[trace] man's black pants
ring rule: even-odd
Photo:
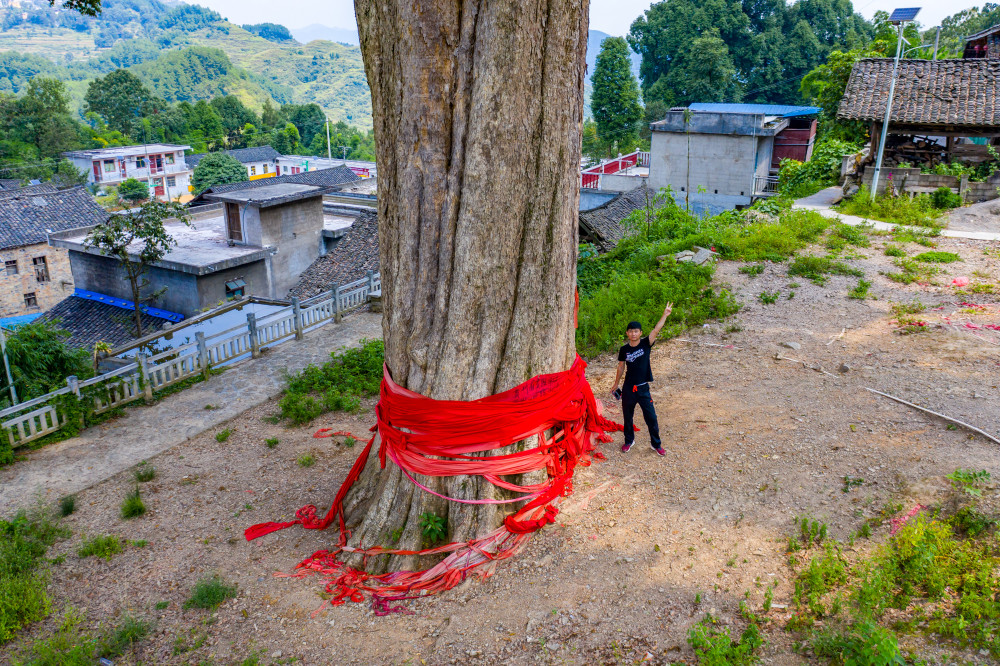
[[[631,445],[634,441],[635,433],[633,427],[634,410],[637,405],[641,408],[650,437],[651,443],[654,448],[661,448],[657,417],[655,411],[648,384],[635,387],[624,387],[622,395],[622,405],[624,417],[624,429],[625,443]]]

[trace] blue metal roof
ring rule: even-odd
[[[77,288],[74,288],[74,296],[87,300],[91,300],[133,311],[135,307],[132,301]],[[184,315],[148,306],[141,305],[140,310],[152,316],[168,320],[175,323],[184,319]]]
[[[32,321],[41,315],[41,313],[34,313],[25,315],[15,316],[0,319],[0,326],[7,328],[12,328]]]
[[[822,109],[815,107],[767,104],[717,103],[693,103],[688,106],[693,111],[705,111],[723,113],[757,114],[786,117],[818,115]]]

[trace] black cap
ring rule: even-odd
[[[631,321],[627,326],[626,330],[637,329],[641,330],[642,328],[641,324],[637,321]]]

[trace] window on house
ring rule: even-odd
[[[106,173],[110,172],[114,172],[116,168],[114,160],[104,160],[103,165],[103,169]]]
[[[168,186],[171,187],[175,187],[176,185],[176,177],[170,176],[171,177],[167,177],[166,181]]]
[[[256,175],[256,166],[250,166],[250,175],[252,176]]]
[[[243,278],[237,278],[237,279],[225,282],[226,296],[227,300],[242,298],[244,297],[246,284]]]
[[[269,168],[267,164],[264,164],[262,168],[262,172],[263,174],[267,174],[269,172]]]
[[[18,274],[18,267],[17,260],[6,260],[5,263],[5,269],[6,275],[10,276]]]
[[[242,226],[239,207],[237,204],[228,202],[225,205],[225,212],[227,232],[227,238],[232,241],[237,242],[243,242]]]
[[[166,164],[171,165],[175,163],[175,159],[173,154],[166,154],[165,153],[164,158]]]
[[[136,157],[136,167],[139,168],[144,168],[147,166],[145,157],[139,156],[141,157]]]
[[[288,166],[284,166],[283,168],[283,172],[287,174],[288,172]]]
[[[50,280],[49,273],[47,266],[46,257],[42,256],[43,257],[36,257],[32,260],[35,272],[36,280],[40,283],[48,282]]]
[[[24,298],[25,306],[30,308],[34,307],[38,307],[36,296],[35,292],[24,293]]]

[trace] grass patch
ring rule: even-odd
[[[150,622],[126,614],[118,625],[104,630],[95,636],[82,630],[83,615],[72,609],[65,613],[59,626],[53,633],[22,648],[13,663],[34,666],[89,666],[96,663],[98,659],[114,659],[127,653],[138,643],[145,639],[153,628]]]
[[[869,291],[872,285],[870,281],[860,279],[856,287],[848,291],[848,298],[860,300],[866,300],[869,296]]]
[[[153,480],[156,476],[156,471],[155,467],[143,461],[137,467],[134,474],[136,482],[147,482]]]
[[[936,243],[931,239],[939,235],[941,230],[936,228],[927,231],[923,231],[895,228],[890,232],[895,243],[905,243],[912,242],[927,247],[936,247]]]
[[[755,617],[749,615],[749,624],[737,641],[733,641],[728,628],[719,628],[717,619],[707,613],[704,618],[690,629],[688,635],[688,642],[695,652],[699,664],[706,666],[749,666],[759,662],[756,652],[763,646],[764,641]]]
[[[138,485],[129,493],[123,501],[121,507],[121,517],[127,519],[138,517],[144,515],[147,509],[142,499]]]
[[[906,257],[906,252],[901,246],[892,244],[887,244],[884,249],[884,255],[894,257]]]
[[[308,468],[314,465],[316,461],[314,456],[310,453],[306,453],[299,456],[297,462],[300,467]]]
[[[902,270],[895,272],[891,272],[885,273],[885,276],[892,281],[903,284],[909,284],[920,281],[929,281],[932,277],[938,273],[940,269],[925,262],[919,262],[914,259],[908,258],[896,258],[893,263]]]
[[[50,601],[46,593],[48,575],[41,565],[48,548],[57,540],[69,536],[70,532],[52,519],[50,512],[43,507],[38,507],[31,512],[21,511],[10,520],[0,520],[0,644],[10,641],[21,627],[45,617],[50,613]]]
[[[286,376],[287,386],[286,392],[279,402],[281,418],[289,420],[292,425],[304,425],[324,413],[331,411],[358,412],[361,407],[360,398],[377,396],[382,376],[384,357],[384,346],[382,340],[365,340],[360,348],[353,348],[331,353],[332,359],[321,367],[310,365],[302,371]]]
[[[232,431],[229,427],[218,432],[215,436],[215,440],[220,443],[226,442],[232,434]]]
[[[114,555],[123,552],[125,545],[116,535],[103,535],[84,540],[77,553],[80,558],[84,558],[92,556],[100,557],[108,561],[110,561]]]
[[[76,498],[73,494],[62,498],[59,504],[59,513],[61,517],[66,517],[75,512],[76,506]]]
[[[272,438],[274,437],[265,439],[265,444],[268,448],[272,449],[276,447],[280,442],[278,438]]]
[[[958,261],[961,261],[961,257],[956,253],[941,251],[929,251],[917,255],[913,258],[917,261],[928,263],[950,263]]]
[[[940,228],[942,224],[939,219],[945,211],[935,206],[932,198],[926,194],[919,194],[911,198],[907,196],[878,196],[872,202],[870,190],[863,186],[856,195],[843,201],[836,207],[839,212],[868,219],[903,225],[936,228]]]
[[[740,266],[738,269],[739,272],[747,275],[751,277],[755,277],[759,275],[763,272],[764,268],[763,264],[757,263],[759,264],[751,264]]]
[[[865,247],[870,247],[871,241],[865,228],[841,223],[836,223],[831,230],[831,232],[825,242],[825,246],[832,251],[839,252],[848,246]]]
[[[237,586],[226,584],[220,576],[211,576],[200,579],[192,590],[191,597],[183,603],[185,608],[215,609],[226,600],[237,596]]]
[[[827,280],[826,276],[830,274],[863,277],[863,271],[853,268],[842,262],[836,261],[830,257],[823,257],[810,255],[795,258],[788,270],[788,276],[799,276],[809,279],[819,285],[823,285]]]
[[[779,291],[772,292],[762,291],[758,296],[758,300],[763,304],[767,305],[775,303],[780,295]]]

